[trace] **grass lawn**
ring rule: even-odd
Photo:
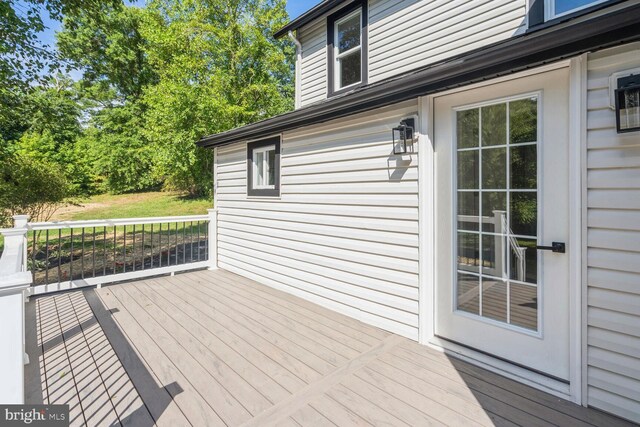
[[[179,194],[160,192],[143,193],[120,195],[97,195],[82,201],[77,205],[63,207],[54,214],[50,221],[65,221],[126,218],[160,217],[192,215],[203,215],[207,213],[207,209],[212,207],[212,200],[207,198],[197,199],[185,197]],[[4,247],[4,239],[0,234],[0,254]]]
[[[118,195],[99,195],[80,202],[80,206],[68,206],[61,209],[53,216],[52,221],[128,218],[198,215],[207,213],[207,209],[212,207],[212,200],[207,198],[201,199],[188,198],[175,193],[155,192]]]

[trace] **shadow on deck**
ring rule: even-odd
[[[223,270],[197,272],[34,298],[27,306],[27,350],[32,362],[26,367],[27,403],[70,404],[71,425],[185,426],[190,425],[436,425],[503,426],[590,425],[605,426],[632,425],[593,409],[586,409],[405,339]]]

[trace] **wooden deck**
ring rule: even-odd
[[[32,361],[27,367],[27,402],[70,405],[72,425],[196,426],[260,426],[443,425],[470,426],[631,425],[596,410],[585,409],[407,340],[225,271],[198,272],[41,297],[28,303],[27,348]]]

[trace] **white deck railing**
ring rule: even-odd
[[[0,367],[2,380],[0,384],[0,404],[24,404],[24,364],[29,362],[24,350],[24,303],[28,296],[137,279],[147,277],[205,268],[217,268],[217,209],[210,209],[207,215],[172,217],[29,223],[27,216],[15,216],[13,228],[0,230],[4,237],[4,249],[0,258]]]

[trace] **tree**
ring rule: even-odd
[[[69,195],[69,187],[65,176],[59,169],[56,164],[43,160],[36,159],[23,155],[16,155],[0,161],[0,225],[11,226],[11,216],[19,214],[29,214],[33,221],[48,221]]]
[[[87,193],[92,192],[93,188],[90,178],[89,171],[81,167],[83,165],[82,152],[76,150],[75,143],[82,133],[81,119],[83,114],[82,107],[83,100],[72,81],[68,77],[56,76],[43,85],[34,87],[23,97],[20,111],[24,125],[23,133],[18,140],[14,142],[14,151],[35,159],[57,164],[59,169],[68,179],[74,193]]]
[[[38,34],[45,29],[41,14],[46,12],[54,19],[60,20],[64,16],[71,16],[80,12],[96,14],[104,6],[105,2],[98,0],[24,0],[19,2],[14,0],[2,0],[0,6],[0,85],[5,87],[25,87],[47,74],[45,69],[56,70],[59,65],[54,51],[50,46],[42,45],[38,40]],[[122,4],[121,0],[109,0],[109,4],[117,7]]]
[[[166,0],[153,0],[148,7],[149,11],[143,33],[148,42],[149,61],[159,74],[159,81],[145,92],[144,100],[147,108],[145,133],[155,146],[157,175],[163,177],[168,188],[188,191],[193,194],[210,194],[212,185],[212,153],[197,148],[194,143],[202,136],[223,131],[287,111],[292,108],[294,50],[290,42],[273,40],[272,33],[288,21],[284,0],[223,0],[174,2]]]

